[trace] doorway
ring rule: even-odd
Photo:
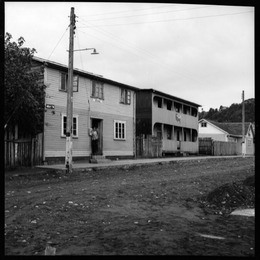
[[[95,118],[91,118],[91,127],[92,129],[95,128],[97,129],[98,135],[97,146],[97,150],[95,154],[96,155],[103,155],[103,120],[101,119]],[[92,153],[93,155],[93,150]]]

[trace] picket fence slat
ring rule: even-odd
[[[217,156],[222,155],[235,155],[239,154],[238,147],[237,143],[233,142],[215,141],[211,138],[199,138],[199,152],[200,154],[209,155],[213,155]]]
[[[30,140],[5,140],[5,156],[4,154],[5,162],[5,167],[29,166],[40,165],[42,162],[43,157],[42,156],[42,134],[38,134],[37,137]]]
[[[140,136],[136,138],[136,153],[137,157],[145,157],[149,158],[156,157],[162,157],[162,140],[157,138],[150,135],[149,135],[145,137],[144,136]]]

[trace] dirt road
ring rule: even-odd
[[[78,173],[71,176],[52,173],[45,173],[40,170],[38,174],[22,175],[15,175],[7,172],[5,186],[5,255],[43,255],[47,242],[51,241],[57,255],[65,255],[69,254],[80,255],[202,255],[237,256],[255,256],[255,218],[251,217],[214,214],[204,210],[200,201],[202,197],[223,184],[240,181],[255,174],[254,158],[233,158],[231,159],[214,159],[172,162],[168,164],[148,166],[131,166],[120,169],[95,170],[84,173]]]

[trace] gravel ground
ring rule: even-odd
[[[254,207],[254,177],[255,173],[254,158],[213,159],[186,161],[180,161],[159,165],[130,166],[114,169],[94,170],[84,173],[69,175],[56,173],[52,171],[32,170],[5,172],[5,255],[45,255],[46,244],[50,245],[47,249],[48,255],[55,247],[57,255],[162,255],[237,256],[255,256],[255,217],[235,216],[229,214],[234,208],[249,207]]]

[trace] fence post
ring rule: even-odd
[[[31,166],[32,168],[34,164],[33,159],[34,161],[34,138],[32,138],[31,141]]]

